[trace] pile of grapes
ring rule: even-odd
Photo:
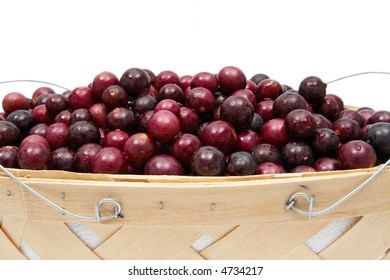
[[[132,68],[125,71],[120,78],[108,71],[98,74],[88,86],[82,86],[59,94],[47,86],[37,88],[30,99],[17,91],[6,94],[2,102],[4,112],[0,113],[0,163],[3,167],[36,170],[52,169],[79,172],[116,174],[185,175],[208,176],[267,174],[290,172],[310,172],[373,167],[388,160],[390,156],[390,111],[378,111],[365,107],[354,110],[345,108],[341,97],[326,92],[326,85],[320,78],[313,76],[303,79],[296,90],[262,74],[256,74],[249,80],[238,67],[228,66],[223,68],[216,74],[205,72],[179,77],[174,71],[163,71],[156,75],[148,69]]]

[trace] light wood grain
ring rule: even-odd
[[[202,231],[195,227],[175,226],[124,226],[108,240],[94,250],[101,258],[108,259],[175,259],[183,255],[183,251],[186,252],[190,248],[192,243],[196,241],[203,233]]]
[[[185,247],[180,253],[173,258],[175,260],[205,260],[201,255],[196,252],[191,248],[187,247]]]
[[[367,215],[365,216],[341,237],[328,247],[321,252],[319,256],[325,259],[380,259],[390,247],[390,213],[382,213],[384,214],[372,215]]]
[[[320,257],[315,253],[307,246],[304,244],[302,244],[302,245],[293,250],[289,252],[284,256],[279,259],[286,260],[322,260],[322,258]]]
[[[88,259],[90,260],[99,259],[83,242],[78,239],[64,223],[60,222],[53,222],[27,221],[25,229],[22,238],[31,249],[42,259],[50,259],[71,260]]]
[[[296,249],[308,239],[326,225],[330,221],[326,220],[311,220],[313,221],[301,222],[271,223],[256,225],[242,225],[237,228],[228,235],[201,252],[201,255],[207,259],[276,259],[284,257],[286,253]]]
[[[16,247],[19,247],[22,236],[26,222],[26,219],[22,217],[14,216],[8,215],[10,216],[5,216],[3,219],[2,228],[4,232],[5,232]]]
[[[0,229],[0,260],[25,260],[26,258],[12,242],[4,232]]]

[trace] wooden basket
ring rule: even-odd
[[[323,215],[310,218],[285,208],[292,194],[302,192],[314,198],[313,211],[325,209],[347,195],[377,171],[379,167],[367,169],[311,173],[249,176],[243,177],[206,177],[113,175],[85,174],[56,171],[45,171],[9,170],[16,176],[33,189],[68,211],[84,216],[95,217],[95,204],[107,196],[118,201],[122,208],[120,217],[100,222],[79,220],[61,213],[17,184],[3,172],[0,176],[0,259],[24,259],[29,258],[52,259],[390,259],[390,169],[386,168],[369,184],[345,202]],[[314,239],[324,231],[336,236],[319,250],[311,247]],[[100,215],[111,215],[115,210],[113,204],[101,203]],[[295,207],[307,211],[309,205],[304,198],[294,199]],[[332,225],[348,221],[342,232],[332,233]]]

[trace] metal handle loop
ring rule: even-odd
[[[292,194],[289,198],[286,204],[286,209],[290,209],[297,213],[301,215],[308,216],[309,218],[323,215],[335,208],[344,202],[357,193],[376,178],[386,167],[390,166],[390,159],[384,164],[373,174],[359,186],[342,198],[332,205],[327,208],[320,211],[313,212],[314,197],[302,192],[297,192]],[[299,197],[303,197],[309,202],[308,211],[305,211],[298,208],[295,206],[298,204],[297,199]]]
[[[60,212],[64,214],[80,220],[91,221],[95,221],[100,222],[104,220],[108,220],[120,217],[121,215],[121,206],[119,202],[113,198],[107,197],[100,200],[95,204],[95,217],[90,217],[82,216],[78,215],[66,210],[45,197],[30,187],[22,181],[15,176],[0,164],[0,169],[7,175],[15,182],[29,192],[45,202]],[[100,206],[104,203],[112,203],[115,207],[113,214],[102,216],[100,214]]]

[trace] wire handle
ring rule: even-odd
[[[314,200],[314,196],[311,196],[303,192],[297,192],[292,194],[289,198],[286,203],[286,209],[289,209],[301,215],[308,216],[309,219],[316,216],[320,216],[325,214],[338,206],[344,202],[357,193],[367,185],[373,181],[377,176],[381,174],[384,169],[390,165],[390,159],[384,164],[373,174],[359,186],[338,201],[327,208],[320,211],[313,212]],[[308,207],[308,211],[302,210],[297,207],[298,202],[297,198],[304,197],[309,203]]]
[[[53,83],[45,81],[36,80],[26,79],[16,79],[18,80],[14,80],[0,81],[0,84],[15,83],[21,82],[38,83],[54,86],[62,89],[66,91],[67,91],[71,90],[63,86]]]
[[[344,76],[330,81],[325,84],[329,84],[353,77],[364,75],[371,74],[386,75],[390,75],[390,72],[378,71],[368,71],[364,72],[356,73]]]
[[[15,182],[29,192],[45,202],[63,214],[67,215],[80,220],[89,221],[95,221],[100,222],[104,220],[108,220],[116,218],[121,217],[121,206],[119,202],[113,198],[107,197],[100,200],[95,204],[95,217],[90,217],[82,216],[78,215],[66,210],[45,197],[30,187],[22,181],[15,176],[0,164],[0,170],[4,172],[7,175]],[[109,203],[114,205],[114,212],[109,215],[101,216],[100,210],[100,206],[105,203]]]

